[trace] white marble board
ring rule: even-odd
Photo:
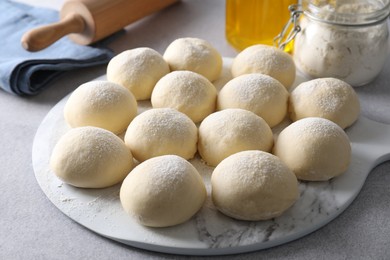
[[[190,161],[204,177],[209,196],[202,209],[189,221],[177,226],[166,228],[150,228],[142,226],[125,213],[120,204],[119,197],[120,184],[104,189],[82,189],[73,187],[60,181],[49,168],[49,159],[53,148],[59,138],[69,129],[63,117],[63,109],[68,97],[67,96],[56,105],[47,115],[38,129],[34,141],[32,153],[33,166],[36,178],[42,190],[54,205],[66,215],[78,223],[102,236],[136,247],[154,251],[177,254],[196,255],[216,255],[240,253],[263,249],[282,244],[299,238],[320,228],[339,215],[356,197],[371,169],[380,163],[390,159],[390,126],[375,122],[361,116],[354,125],[346,130],[352,145],[352,160],[348,171],[342,175],[329,181],[323,182],[299,182],[300,197],[296,203],[280,217],[267,221],[250,222],[234,220],[218,212],[213,205],[210,198],[210,176],[213,168],[206,166],[198,156]],[[216,84],[218,89],[231,77],[228,69],[232,60],[225,58],[223,76]],[[140,113],[150,106],[150,102],[139,102]],[[274,132],[280,131],[282,127],[273,128]],[[295,85],[303,80],[299,76]]]

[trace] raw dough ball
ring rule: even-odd
[[[58,177],[66,183],[77,187],[88,188],[102,188],[110,186],[120,182],[124,179],[131,170],[133,166],[133,160],[131,152],[120,138],[111,132],[104,129],[90,126],[86,126],[72,129],[60,138],[53,150],[50,160],[50,167]]]
[[[157,108],[155,109],[147,110],[136,117],[130,124],[125,135],[125,143],[130,148],[134,158],[140,161],[144,161],[150,158],[162,155],[172,154],[180,156],[186,159],[192,158],[196,152],[197,137],[197,128],[191,119],[184,114],[172,108]]]
[[[125,179],[120,190],[120,199],[123,207],[127,213],[133,216],[143,225],[155,227],[164,227],[176,225],[184,222],[191,218],[202,206],[207,196],[206,189],[201,176],[195,168],[189,162],[182,158],[174,155],[165,155],[150,159],[138,165]]]
[[[131,121],[137,114],[137,102],[131,92],[116,83],[105,81],[92,81],[80,85],[70,96],[64,108],[64,116],[66,121],[71,127],[90,126],[100,127],[111,131],[116,134],[124,132]]]
[[[215,108],[217,93],[216,89],[212,83],[204,77],[199,74],[189,71],[175,71],[166,75],[158,81],[152,93],[151,101],[153,108],[158,108],[167,107],[174,108],[190,117],[195,123],[199,122],[211,113],[215,111]]]
[[[107,78],[108,80],[119,84],[129,89],[134,95],[137,100],[145,100],[150,98],[153,89],[158,80],[169,72],[169,66],[158,52],[150,48],[142,47],[144,48],[137,48],[125,51],[112,58],[107,67]]]
[[[290,118],[294,121],[308,117],[320,117],[328,119],[334,122],[344,129],[354,123],[358,118],[360,111],[360,105],[358,97],[353,88],[347,83],[341,80],[334,78],[321,78],[301,83],[291,92],[289,103],[289,110]]]
[[[219,78],[222,68],[222,58],[218,51],[214,48],[211,44],[204,40],[196,38],[181,38],[172,42],[167,48],[163,56],[168,63],[171,71],[180,70],[187,70],[195,72],[205,76],[208,80],[213,81]]]
[[[211,177],[212,193],[212,199],[218,210],[231,217],[241,220],[257,221],[270,219],[279,216],[297,200],[299,194],[297,178],[294,174],[280,159],[273,155],[262,151],[244,151],[232,155],[223,160],[214,170]]]
[[[237,77],[228,82],[221,90],[218,95],[217,108],[220,110],[228,108],[241,108],[253,112],[264,119],[270,127],[272,127],[280,123],[285,117],[287,113],[287,106],[289,93],[281,83],[268,75],[260,74],[246,74]]]
[[[298,179],[312,181],[321,181],[328,180],[341,174],[347,170],[350,163],[351,155],[351,146],[348,137],[341,127],[329,120],[321,118],[312,117],[299,120],[286,127],[279,135],[274,147],[273,153],[286,163],[289,168],[295,173]]]
[[[198,150],[201,156],[206,162],[208,165],[215,166],[227,157],[235,153],[246,150],[255,150],[270,151],[273,144],[273,135],[271,129],[263,119],[252,112],[241,109],[226,109],[221,111],[211,114],[203,120],[199,127],[199,133]]]
[[[291,86],[295,80],[296,70],[294,62],[290,55],[275,47],[271,46],[258,44],[249,47],[240,52],[233,61],[231,72],[232,71],[233,78],[244,74],[256,73],[260,73],[268,75],[278,80],[287,88]]]

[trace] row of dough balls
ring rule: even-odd
[[[164,161],[163,165],[170,165],[169,160],[177,160],[177,156],[160,156],[166,154],[176,154],[186,159],[192,158],[197,150],[209,165],[217,166],[213,174],[212,180],[213,200],[218,209],[228,215],[238,219],[253,220],[268,219],[279,215],[285,210],[290,207],[297,197],[297,183],[296,178],[290,169],[293,169],[295,174],[301,179],[312,180],[325,180],[333,177],[344,171],[348,167],[350,154],[350,148],[348,138],[339,126],[327,120],[307,119],[310,123],[300,124],[292,124],[281,133],[274,147],[274,152],[279,157],[268,157],[272,155],[267,153],[256,151],[250,151],[250,166],[242,164],[244,156],[232,156],[245,150],[261,150],[270,152],[273,146],[272,132],[269,126],[278,124],[278,122],[270,123],[271,119],[267,118],[266,115],[261,115],[269,121],[267,121],[255,114],[247,110],[256,111],[256,105],[264,103],[264,99],[268,101],[268,105],[265,105],[261,111],[271,111],[271,116],[277,114],[277,109],[285,112],[280,116],[283,120],[286,111],[288,94],[285,88],[292,84],[291,77],[289,82],[284,81],[284,86],[275,79],[265,75],[259,74],[242,75],[239,75],[223,87],[218,97],[226,97],[220,99],[228,102],[227,108],[230,107],[229,103],[240,101],[244,106],[249,104],[249,107],[244,107],[246,110],[240,109],[225,109],[223,102],[218,102],[218,108],[223,110],[212,114],[213,110],[205,113],[207,117],[201,123],[199,127],[199,140],[196,126],[192,121],[198,121],[172,109],[152,109],[141,114],[133,120],[137,113],[137,102],[135,97],[130,92],[122,91],[126,88],[113,83],[104,82],[88,83],[76,90],[70,98],[65,108],[65,117],[68,123],[72,126],[79,126],[71,123],[74,118],[78,118],[84,126],[86,118],[90,120],[86,125],[94,125],[93,118],[104,114],[103,118],[98,119],[97,121],[107,122],[105,117],[111,119],[107,125],[114,126],[116,121],[120,121],[122,125],[116,129],[126,128],[125,120],[117,120],[117,115],[116,111],[121,110],[124,118],[126,114],[130,123],[125,136],[125,141],[131,150],[130,155],[124,152],[125,144],[117,145],[122,148],[116,150],[121,152],[122,156],[115,156],[116,152],[111,151],[105,154],[101,154],[106,148],[97,145],[85,148],[84,152],[77,151],[64,153],[63,151],[67,149],[74,149],[82,147],[87,135],[94,136],[93,131],[98,131],[102,131],[96,127],[92,130],[87,126],[88,134],[82,134],[84,137],[77,141],[64,141],[60,140],[59,144],[64,143],[68,145],[68,148],[61,148],[61,145],[57,145],[52,156],[52,167],[55,173],[66,182],[79,187],[103,187],[111,185],[121,180],[126,176],[133,181],[124,181],[121,190],[121,201],[126,211],[135,216],[143,224],[153,226],[167,226],[177,224],[190,217],[201,207],[200,201],[204,200],[204,184],[201,182],[191,181],[193,187],[196,192],[193,198],[196,198],[193,204],[195,207],[187,206],[183,206],[183,211],[180,211],[187,217],[182,217],[175,219],[167,205],[166,218],[158,218],[153,220],[153,216],[159,216],[164,212],[156,212],[157,209],[150,207],[145,208],[141,202],[148,199],[152,201],[157,200],[157,198],[165,198],[161,195],[172,196],[172,191],[168,188],[160,188],[161,194],[154,199],[150,197],[150,192],[145,192],[152,186],[144,188],[146,191],[140,193],[138,200],[134,194],[135,190],[131,190],[130,186],[136,187],[142,183],[148,183],[148,185],[152,185],[154,177],[147,182],[146,177],[132,178],[131,176],[137,176],[132,174],[126,175],[134,165],[117,161],[112,158],[129,158],[132,162],[132,155],[139,161],[145,161],[139,165],[148,165],[153,158],[158,158]],[[272,174],[280,177],[272,177],[273,175],[258,177],[259,179],[270,178],[271,183],[275,183],[273,180],[277,178],[281,179],[284,184],[280,184],[273,186],[267,183],[259,192],[263,191],[267,192],[267,188],[276,192],[274,193],[284,193],[283,199],[279,196],[273,197],[267,202],[261,202],[263,196],[255,196],[260,199],[249,202],[256,206],[257,213],[245,207],[238,201],[244,196],[249,196],[251,189],[247,187],[248,183],[252,183],[253,188],[256,184],[255,180],[249,181],[241,176],[234,177],[234,173],[244,172],[245,169],[261,173],[259,176],[266,174],[263,169],[270,169],[271,162],[278,161],[273,168]],[[197,73],[187,71],[168,73],[169,77],[165,78],[168,83],[161,84],[165,90],[169,90],[169,85],[177,82],[186,82],[190,76],[186,76],[180,81],[181,73],[186,73],[186,75],[195,75],[197,78],[193,84],[189,85],[193,87],[199,85],[200,81],[204,81],[205,89],[213,90],[208,93],[217,93],[213,85]],[[117,177],[111,177],[111,182],[107,180],[107,176],[103,176],[108,169],[91,162],[90,160],[78,160],[88,162],[76,169],[74,163],[77,159],[80,153],[90,157],[91,151],[99,150],[99,156],[94,160],[101,160],[101,158],[108,158],[106,166],[113,172],[117,172]],[[237,164],[237,167],[243,167],[240,171],[232,172],[233,167],[229,166],[224,170],[219,172],[229,172],[235,181],[229,182],[223,180],[227,177],[216,172],[220,168],[225,165]],[[232,74],[235,75],[235,67],[240,68],[247,64],[252,64],[249,60],[240,66],[235,65],[242,61],[244,51],[238,55],[233,63]],[[153,171],[153,167],[147,167],[145,166],[134,172],[140,171],[144,173]],[[260,46],[260,48],[254,48],[254,50],[261,49],[272,50],[273,53],[279,53],[271,47]],[[296,146],[307,147],[302,149],[303,154],[296,153]],[[77,157],[72,160],[68,158],[60,158],[62,153],[66,156],[73,155]],[[323,102],[314,102],[315,105],[322,104],[329,112],[329,106]],[[335,85],[332,78],[328,84],[323,83],[324,87]],[[76,111],[82,103],[87,103],[86,108]],[[169,97],[156,98],[157,101],[165,100],[173,100]],[[167,183],[174,181],[172,176],[167,176]],[[323,156],[323,153],[335,155],[331,158]],[[96,176],[89,176],[83,173],[90,173],[94,171]],[[352,103],[343,97],[343,98],[341,103]],[[308,161],[316,162],[315,165],[307,165]],[[335,94],[332,98],[340,99],[339,94]],[[122,130],[116,130],[108,129],[119,134]],[[331,145],[326,146],[322,145],[318,145],[318,143],[326,143]],[[304,98],[308,91],[301,91]],[[313,155],[317,156],[315,160],[308,158]],[[94,181],[88,184],[88,179],[94,178]],[[84,90],[84,94],[74,94],[80,91]],[[314,153],[307,153],[313,149],[318,151]],[[247,57],[247,59],[254,56],[252,47],[252,54]],[[141,67],[142,63],[138,60],[137,66]],[[237,182],[234,178],[241,179],[242,183]],[[312,173],[308,177],[304,174],[308,172]],[[76,179],[81,177],[86,179],[82,181]],[[177,192],[178,197],[186,197]],[[92,145],[100,142],[87,142]],[[241,107],[233,103],[232,107]],[[179,167],[170,167],[176,171]],[[72,97],[74,95],[78,96],[78,100]],[[332,136],[326,139],[321,136]],[[110,107],[110,103],[114,104],[114,108]],[[256,72],[257,71],[248,71],[243,73]],[[318,100],[324,99],[318,95]],[[74,131],[84,130],[84,127]],[[100,171],[103,177],[98,177]],[[173,93],[181,92],[176,89]],[[298,125],[304,125],[304,127],[299,128]],[[297,141],[293,145],[291,140]],[[183,204],[192,204],[188,201]],[[92,87],[95,85],[100,85],[100,87]],[[332,106],[337,107],[333,101]],[[340,161],[342,163],[338,163],[332,160]],[[158,84],[153,88],[158,89]],[[152,91],[152,104],[153,102],[153,90]],[[85,95],[85,93],[91,94],[91,96]],[[277,103],[277,97],[281,100]],[[163,219],[168,220],[172,222],[163,221]],[[69,181],[66,176],[70,175]],[[323,139],[327,141],[318,142]],[[163,81],[164,76],[159,80]],[[332,164],[334,167],[327,167]],[[291,69],[291,65],[286,66]],[[294,68],[294,78],[295,76],[295,66]],[[290,107],[292,103],[290,97]],[[71,174],[66,174],[67,170]],[[286,176],[282,178],[278,175]],[[100,179],[104,180],[100,184]],[[250,192],[245,195],[245,191]],[[154,205],[151,201],[149,205]],[[268,159],[259,159],[264,157]],[[196,110],[195,108],[188,111]],[[302,175],[299,170],[303,171]],[[191,97],[187,100],[191,101]],[[299,120],[298,116],[295,120]],[[106,91],[101,91],[106,88]],[[90,167],[91,169],[84,169]],[[293,130],[287,131],[292,128]],[[257,160],[261,161],[256,163]]]
[[[75,128],[66,133],[55,146],[50,162],[51,167],[58,177],[65,182],[78,187],[97,188],[105,187],[123,181],[120,192],[120,199],[124,209],[143,225],[158,227],[170,226],[182,223],[192,217],[202,206],[206,198],[205,186],[199,172],[183,157],[171,154],[153,157],[144,161],[133,169],[133,158],[130,150],[121,139],[109,131],[95,127],[88,126]],[[351,152],[348,138],[343,130],[336,124],[326,119],[318,118],[306,118],[291,124],[281,132],[273,150],[274,155],[260,150],[248,150],[247,147],[231,146],[231,148],[242,150],[231,154],[218,163],[211,176],[212,199],[218,210],[231,217],[242,220],[266,220],[279,216],[299,198],[297,177],[309,180],[328,179],[340,174],[348,168]],[[239,109],[230,109],[245,113],[250,113],[259,118],[251,112]],[[167,109],[174,114],[186,116],[172,109]],[[235,141],[240,141],[239,136],[235,136]],[[166,109],[154,109],[146,112]]]
[[[230,108],[240,108],[250,111],[263,118],[271,128],[279,124],[285,117],[288,110],[290,118],[294,121],[308,117],[322,117],[330,120],[345,128],[349,126],[355,122],[360,112],[360,107],[358,98],[351,86],[340,80],[331,78],[317,79],[302,83],[289,94],[278,81],[269,76],[261,74],[246,74],[233,79],[222,88],[218,95],[214,86],[207,80],[200,75],[189,71],[177,71],[169,74],[162,78],[156,85],[151,105],[155,108],[171,107],[189,116],[192,121],[196,123],[200,122],[215,110],[222,110]],[[90,125],[104,128],[118,134],[124,131],[137,114],[137,102],[132,94],[120,85],[106,81],[94,81],[85,83],[76,89],[71,95],[65,106],[64,115],[66,122],[72,127],[85,126]],[[184,85],[179,82],[186,82]]]

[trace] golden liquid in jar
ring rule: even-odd
[[[283,27],[288,21],[290,17],[290,13],[288,9],[289,5],[297,3],[297,0],[226,0],[226,35],[227,39],[232,46],[239,50],[242,50],[247,47],[256,44],[261,44],[274,45],[274,39],[281,31]],[[293,44],[288,44],[285,49],[286,52],[291,52]]]

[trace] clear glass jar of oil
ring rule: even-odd
[[[242,50],[247,47],[256,44],[262,44],[273,45],[273,41],[290,18],[290,14],[288,6],[292,4],[297,4],[298,0],[226,0],[226,37],[230,44],[238,50]],[[291,48],[292,44],[286,47]],[[291,50],[285,49],[287,52]]]

